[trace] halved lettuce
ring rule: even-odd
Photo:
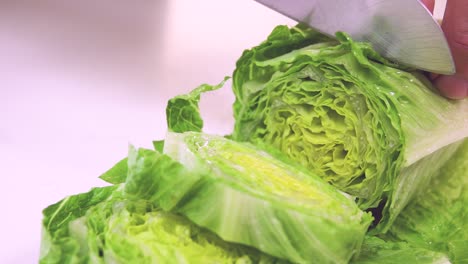
[[[319,178],[273,157],[251,145],[238,143],[221,137],[192,132],[182,133],[168,133],[164,146],[164,155],[154,151],[145,150],[131,151],[129,158],[129,172],[125,191],[129,197],[137,197],[152,201],[165,210],[184,215],[197,224],[211,230],[227,241],[249,245],[274,256],[297,263],[347,263],[353,255],[357,255],[364,235],[372,219],[370,215],[359,210],[352,198],[341,193]],[[169,156],[177,161],[172,161]]]
[[[384,220],[379,229],[385,232],[392,220],[418,190],[409,188],[405,194],[409,199],[392,199],[397,186],[407,177],[425,182],[428,176],[419,169],[426,162],[416,164],[420,160],[446,146],[468,136],[468,100],[454,101],[446,99],[439,95],[424,76],[416,72],[405,71],[377,54],[368,43],[355,43],[344,33],[337,33],[338,42],[308,28],[300,25],[296,27],[277,26],[265,41],[258,46],[244,52],[238,62],[233,78],[233,90],[236,96],[234,111],[236,121],[232,139],[270,145],[276,148],[341,190],[358,197],[359,206],[364,209],[377,207],[381,202],[386,202]],[[399,177],[403,169],[415,165],[406,176]],[[432,160],[431,167],[437,168],[439,162]],[[447,151],[442,161],[454,153]],[[389,207],[400,209],[389,211]]]
[[[465,139],[458,147],[456,152],[451,159],[447,161],[445,165],[438,170],[427,188],[413,200],[409,204],[400,214],[390,229],[390,235],[418,246],[441,252],[447,253],[453,263],[468,263],[468,168],[468,139]]]
[[[199,227],[185,217],[165,212],[145,200],[127,200],[122,191],[122,186],[115,186],[95,188],[86,193],[70,196],[44,210],[43,235],[40,263],[136,263],[140,264],[149,263],[212,263],[239,264],[262,263],[288,263],[282,260],[264,254],[253,248],[225,242],[211,232]]]

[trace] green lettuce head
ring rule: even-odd
[[[296,27],[277,26],[263,44],[243,52],[233,76],[233,88],[236,98],[234,106],[235,128],[232,136],[234,140],[266,144],[274,147],[320,176],[339,189],[357,197],[359,205],[365,209],[375,207],[383,200],[387,200],[387,214],[396,215],[409,199],[400,199],[397,205],[389,204],[399,182],[398,176],[406,168],[443,147],[468,136],[468,100],[454,102],[439,96],[422,74],[405,71],[380,56],[366,43],[355,43],[344,33],[337,33],[338,42],[301,25]],[[412,176],[422,183],[427,181],[426,176],[420,176],[417,169],[412,169]],[[390,207],[398,208],[388,214]],[[411,191],[406,197],[412,197]],[[430,166],[437,168],[437,163]]]

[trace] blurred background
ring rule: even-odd
[[[38,261],[40,244],[42,209],[68,195],[88,191],[91,187],[105,185],[97,177],[126,155],[129,143],[139,147],[151,147],[151,141],[163,138],[166,130],[165,109],[167,100],[175,95],[187,92],[203,83],[216,84],[233,71],[236,61],[244,49],[260,44],[277,24],[295,25],[294,22],[250,0],[227,1],[205,0],[194,1],[184,0],[83,0],[79,1],[63,0],[0,0],[0,159],[2,183],[0,193],[0,216],[1,238],[0,263],[33,263]],[[229,82],[224,89],[207,95],[201,102],[207,132],[223,134],[231,132],[233,124],[231,105],[234,101]],[[441,19],[445,1],[437,1],[435,15]]]

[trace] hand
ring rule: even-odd
[[[449,44],[456,67],[456,73],[453,75],[433,75],[433,82],[443,95],[449,98],[456,99],[462,99],[468,96],[468,0],[447,0],[447,4],[442,24],[442,28],[445,34]],[[431,12],[433,12],[435,0],[421,0]]]

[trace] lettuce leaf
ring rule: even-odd
[[[111,168],[101,175],[99,178],[109,183],[114,184],[119,184],[125,182],[127,174],[128,167],[127,166],[127,162],[128,164],[127,158],[124,158],[117,163]]]
[[[203,84],[196,88],[188,94],[179,95],[169,100],[166,109],[167,124],[169,131],[176,132],[182,132],[191,131],[200,132],[203,127],[203,121],[199,109],[199,103],[201,94],[210,91],[216,90],[222,87],[229,77],[225,77],[223,81],[216,85]]]
[[[55,204],[49,206],[42,211],[44,216],[42,226],[43,228],[41,246],[40,263],[86,263],[88,259],[87,254],[83,251],[87,251],[87,247],[81,244],[75,236],[80,236],[80,232],[76,231],[72,228],[72,224],[79,219],[86,215],[89,209],[108,200],[112,200],[112,195],[119,186],[110,186],[101,188],[93,188],[87,193],[70,196],[62,200]]]
[[[402,169],[401,173],[398,175],[390,200],[386,203],[390,206],[385,207],[382,213],[385,217],[379,224],[378,228],[372,231],[373,233],[382,232],[387,232],[392,224],[406,205],[413,200],[415,196],[426,190],[431,183],[431,180],[439,174],[439,170],[451,159],[456,158],[458,148],[459,148],[463,141],[459,141],[451,144],[425,157],[408,167]]]

